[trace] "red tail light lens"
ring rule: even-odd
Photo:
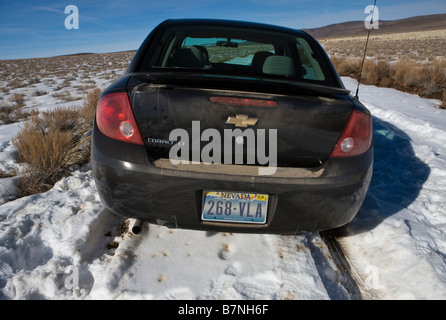
[[[135,144],[144,145],[142,137],[137,125],[128,97],[126,93],[113,93],[104,96],[99,100],[96,113],[96,122],[99,129],[103,134],[113,139]]]
[[[354,110],[351,115],[345,129],[344,130],[330,156],[331,158],[356,156],[364,153],[368,151],[371,145],[372,139],[372,119],[370,115],[359,111]]]

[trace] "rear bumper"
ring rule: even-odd
[[[153,163],[148,160],[145,147],[123,143],[103,136],[95,126],[92,147],[92,168],[98,192],[105,207],[116,214],[166,226],[172,228],[180,228],[230,232],[292,234],[325,230],[341,226],[351,221],[357,213],[363,202],[371,180],[373,163],[373,147],[366,153],[355,158],[330,159],[320,167],[313,170],[294,168],[279,168],[275,175],[269,176],[251,175],[249,171],[236,166],[218,165],[186,165],[182,167],[175,167],[167,160],[160,160]],[[201,220],[202,196],[203,190],[233,191],[265,193],[270,195],[267,220],[266,224],[260,225],[206,222]]]

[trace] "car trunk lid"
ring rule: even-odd
[[[151,161],[172,157],[171,149],[175,147],[175,155],[181,154],[184,161],[203,161],[206,157],[217,163],[224,163],[258,165],[265,165],[265,159],[275,160],[278,167],[315,167],[321,165],[329,156],[340,136],[348,120],[354,106],[347,96],[348,92],[342,89],[302,83],[282,81],[275,81],[252,78],[159,73],[147,75],[138,74],[131,77],[127,86],[127,90],[137,123],[143,137]],[[188,141],[181,135],[176,135],[172,140],[172,132],[186,134]],[[184,154],[184,147],[188,152]]]

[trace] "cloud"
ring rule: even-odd
[[[116,27],[119,25],[107,22],[97,18],[90,17],[80,13],[79,15],[79,19],[82,21],[86,21],[92,23],[102,26],[107,27]]]
[[[0,33],[4,34],[5,32],[6,34],[13,33],[20,33],[30,30],[28,29],[23,28],[5,27],[0,27]]]
[[[80,21],[84,21],[105,27],[114,27],[118,26],[118,25],[107,22],[98,18],[93,17],[86,14],[82,12],[82,7],[78,7],[79,9],[79,19]],[[31,12],[45,12],[56,13],[61,15],[68,16],[65,12],[65,6],[64,8],[63,6],[64,10],[52,7],[44,6],[31,6],[28,11]]]
[[[50,12],[61,14],[65,14],[63,10],[51,7],[43,6],[32,6],[27,10],[31,12],[37,11],[41,11]]]

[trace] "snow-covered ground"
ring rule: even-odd
[[[48,192],[6,202],[0,206],[0,299],[268,299],[350,299],[349,293],[344,289],[342,276],[319,234],[313,233],[295,236],[255,235],[175,230],[147,224],[139,236],[128,231],[132,222],[104,211],[96,191],[90,168],[88,164],[60,181]],[[390,89],[371,86],[360,86],[360,99],[371,111],[374,117],[375,159],[373,179],[365,203],[354,221],[344,228],[340,242],[353,268],[353,273],[365,299],[446,299],[446,111],[435,107],[438,102]],[[20,123],[0,126],[0,167],[6,170],[20,165],[14,162],[14,147],[10,141],[20,127]],[[1,195],[14,194],[12,178],[0,180]],[[355,91],[357,82],[350,78],[342,78],[348,89]]]

